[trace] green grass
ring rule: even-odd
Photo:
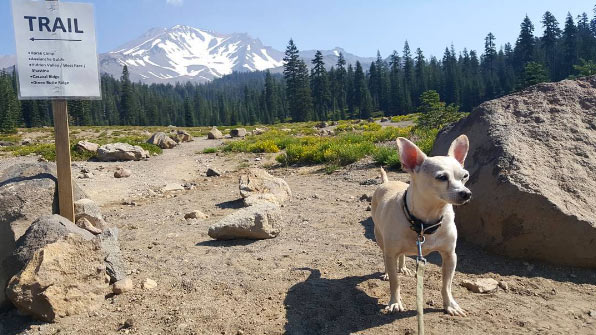
[[[40,143],[24,146],[12,146],[1,148],[0,150],[6,152],[10,152],[15,156],[26,156],[32,154],[38,155],[49,161],[55,161],[56,157],[55,150],[55,145],[52,143]],[[146,143],[144,137],[136,136],[124,136],[112,140],[102,139],[98,141],[91,141],[101,145],[111,143],[121,142],[139,146],[148,151],[151,155],[160,154],[164,151],[159,147],[152,144]],[[71,140],[71,159],[74,161],[85,161],[92,158],[96,155],[89,152],[79,152],[76,148],[76,144],[79,140]]]
[[[202,153],[206,154],[215,153],[219,150],[215,147],[210,147],[212,148],[205,148]]]

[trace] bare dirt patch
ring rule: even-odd
[[[267,155],[243,154],[224,155],[198,154],[203,148],[215,146],[218,142],[197,139],[145,161],[122,163],[76,162],[75,172],[84,167],[90,169],[94,178],[76,180],[92,199],[101,204],[106,221],[120,228],[121,248],[135,287],[132,292],[116,296],[108,295],[101,309],[90,314],[66,317],[53,324],[42,324],[18,315],[15,311],[0,315],[0,334],[327,334],[409,334],[416,328],[415,303],[415,277],[404,277],[402,284],[402,295],[407,312],[391,315],[381,312],[388,300],[388,283],[381,280],[382,255],[374,240],[368,202],[359,200],[363,193],[371,194],[377,186],[360,183],[378,177],[378,168],[365,160],[328,175],[319,167],[278,168],[269,172],[286,180],[294,193],[293,200],[282,208],[285,218],[283,230],[277,238],[259,241],[215,241],[207,236],[207,227],[242,206],[238,189],[238,180],[242,167],[270,165],[274,158]],[[468,318],[449,317],[442,312],[440,257],[432,254],[425,278],[426,324],[428,334],[596,334],[596,272],[588,269],[556,267],[540,263],[527,263],[489,254],[460,240],[457,251],[459,258],[453,291],[455,298],[468,313]],[[488,277],[507,283],[507,290],[500,288],[493,294],[475,294],[460,286],[461,280]],[[161,188],[170,183],[197,184],[193,189],[162,193]],[[133,176],[115,180],[113,173],[116,165],[132,169]],[[184,220],[184,214],[197,209],[209,215],[207,220]],[[155,280],[158,287],[149,290],[140,287],[146,277]],[[221,177],[205,177],[208,166],[225,172]],[[390,173],[390,179],[407,180],[406,174]],[[0,160],[0,167],[16,159]],[[413,260],[407,259],[408,265],[413,268]]]

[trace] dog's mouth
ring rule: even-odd
[[[455,205],[459,206],[464,205],[470,202],[471,198],[470,199],[460,200],[459,200],[452,204]]]

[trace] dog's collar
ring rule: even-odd
[[[432,223],[427,223],[420,219],[414,216],[409,210],[407,203],[407,189],[404,194],[403,209],[406,218],[410,223],[410,228],[414,231],[419,235],[429,234],[433,234],[441,225],[443,219],[442,215],[436,222]]]

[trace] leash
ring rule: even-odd
[[[416,277],[417,281],[416,292],[416,303],[417,311],[418,333],[420,335],[424,335],[424,313],[423,309],[424,305],[423,290],[424,289],[423,282],[425,267],[427,261],[422,254],[422,246],[425,242],[425,238],[424,234],[433,234],[441,225],[443,219],[443,215],[435,223],[427,223],[411,214],[407,205],[407,189],[404,193],[404,203],[403,210],[406,217],[410,223],[411,229],[417,233],[417,237],[416,244],[417,248],[416,267]]]
[[[424,320],[423,316],[424,312],[423,309],[424,305],[423,296],[423,280],[426,262],[426,259],[422,255],[422,245],[425,241],[423,233],[419,234],[416,242],[417,246],[418,254],[416,258],[416,280],[417,278],[416,295],[417,318],[418,324],[418,335],[424,335]]]

